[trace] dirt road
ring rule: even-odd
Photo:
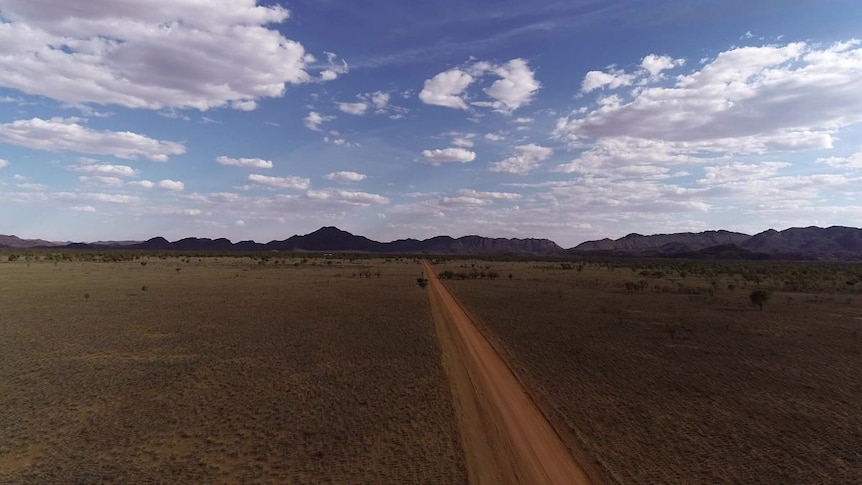
[[[470,484],[524,483],[529,484],[593,484],[599,481],[597,475],[581,466],[542,413],[528,395],[509,367],[454,298],[438,279],[429,262],[423,262],[434,319],[441,345],[444,363],[452,392],[461,438],[465,451]]]

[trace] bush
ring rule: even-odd
[[[768,301],[771,295],[767,290],[761,289],[757,289],[752,291],[749,297],[752,304],[759,307],[760,310],[762,311],[764,303]]]

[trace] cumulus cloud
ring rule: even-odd
[[[473,101],[469,105],[492,108],[498,112],[509,113],[524,105],[529,104],[541,85],[536,79],[526,60],[517,58],[499,66],[483,61],[477,62],[464,69],[453,69],[440,73],[426,81],[419,97],[424,103],[458,109],[468,109],[466,89],[476,80],[490,73],[500,78],[483,91],[492,101]]]
[[[0,159],[0,169],[7,167],[10,163],[6,160],[4,159]]]
[[[156,187],[166,190],[173,191],[183,191],[185,186],[183,182],[168,179],[164,179],[157,182]]]
[[[85,205],[83,206],[75,206],[71,207],[71,210],[79,212],[96,212],[96,208],[90,205]]]
[[[612,70],[608,72],[598,71],[590,71],[586,74],[581,86],[581,92],[588,93],[597,89],[606,88],[615,89],[624,86],[629,86],[635,81],[635,75],[626,73],[619,70]]]
[[[459,196],[488,200],[516,200],[521,198],[520,194],[509,192],[496,192],[478,191],[471,189],[462,189],[458,191]]]
[[[343,112],[348,114],[360,116],[365,114],[370,106],[367,103],[363,102],[348,103],[344,102],[345,103],[336,103],[339,110]]]
[[[304,190],[310,187],[310,179],[293,176],[285,177],[267,176],[256,174],[250,174],[247,179],[254,184],[265,187],[279,189],[293,189]]]
[[[658,140],[652,140],[629,137],[609,137],[597,140],[587,149],[581,152],[580,156],[568,163],[559,165],[554,171],[569,173],[573,172],[588,173],[605,173],[610,171],[616,174],[621,174],[620,169],[635,166],[643,167],[650,164],[662,164],[660,165],[694,163],[700,161],[696,156],[703,147],[699,144],[689,145]]]
[[[34,118],[29,120],[20,120],[0,125],[0,141],[33,149],[53,151],[70,151],[87,154],[108,155],[124,159],[146,158],[153,161],[164,162],[171,156],[185,153],[185,146],[180,143],[153,139],[143,135],[131,132],[94,131],[83,125],[75,118],[52,118],[48,120]]]
[[[501,141],[505,138],[501,135],[496,133],[486,133],[484,136],[485,139],[489,141]]]
[[[495,110],[506,113],[512,112],[522,106],[530,103],[535,93],[540,89],[541,85],[536,79],[526,60],[518,58],[510,61],[504,65],[492,68],[491,71],[500,77],[484,92],[495,101],[489,102],[477,102],[473,105],[491,107]]]
[[[255,0],[203,2],[195,0],[155,0],[144,3],[95,0],[85,2],[4,0],[0,19],[0,45],[4,46],[4,55],[0,57],[0,86],[17,89],[32,95],[46,96],[70,104],[114,104],[132,108],[160,109],[167,108],[193,108],[201,110],[227,106],[237,109],[254,109],[257,99],[282,96],[287,85],[308,82],[312,77],[305,71],[310,58],[300,43],[286,38],[270,25],[285,22],[290,12],[279,6],[259,6]]]
[[[340,171],[336,172],[329,173],[324,176],[325,179],[341,183],[354,183],[359,182],[368,177],[364,174],[350,171]]]
[[[663,71],[671,69],[685,64],[685,59],[675,59],[667,55],[661,55],[649,54],[642,59],[641,67],[654,77],[659,75]]]
[[[862,169],[862,150],[854,154],[847,157],[825,157],[816,159],[818,163],[822,163],[834,168],[855,169]],[[0,168],[2,168],[2,163],[0,163]]]
[[[337,117],[333,116],[322,115],[314,111],[310,111],[308,115],[304,119],[304,123],[306,127],[314,131],[320,131],[323,123],[334,120]]]
[[[123,177],[131,177],[137,175],[138,172],[130,166],[111,164],[103,164],[97,163],[91,164],[83,163],[70,167],[70,169],[78,172]]]
[[[489,170],[495,172],[502,172],[514,174],[524,175],[537,168],[541,162],[549,158],[553,153],[553,149],[533,144],[516,146],[514,155],[499,162],[491,164]]]
[[[671,87],[654,86],[637,90],[631,99],[587,112],[584,116],[561,120],[557,132],[574,142],[582,138],[624,136],[682,142],[695,142],[713,140],[734,140],[749,137],[748,145],[793,150],[831,147],[833,130],[862,120],[862,78],[858,74],[862,66],[862,50],[855,41],[820,48],[802,43],[794,43],[781,46],[741,47],[723,52],[691,74],[678,77]]]
[[[273,162],[267,160],[256,158],[232,158],[225,156],[219,156],[216,160],[219,164],[227,166],[233,166],[249,168],[256,168],[269,169],[273,167]]]
[[[790,163],[778,162],[766,162],[762,163],[744,164],[746,163],[732,163],[720,165],[716,165],[704,167],[704,177],[697,181],[705,185],[719,184],[743,180],[760,179],[774,176],[781,169],[790,166]]]
[[[422,154],[426,162],[434,165],[438,165],[442,163],[451,162],[465,163],[472,162],[476,157],[476,153],[472,151],[462,148],[453,147],[443,149],[423,150]]]
[[[115,186],[119,186],[123,185],[123,180],[118,177],[106,176],[100,176],[80,176],[79,181],[84,184],[89,185]]]
[[[441,106],[458,109],[467,109],[468,105],[461,96],[466,89],[474,80],[473,76],[457,68],[437,74],[432,78],[425,81],[424,86],[419,95],[420,100],[426,104]]]
[[[378,194],[357,191],[353,191],[337,189],[326,189],[322,190],[308,190],[305,195],[309,199],[339,203],[345,203],[350,205],[363,206],[369,206],[373,204],[389,204],[389,199]]]
[[[132,186],[140,187],[146,189],[151,189],[155,187],[155,183],[151,181],[147,180],[142,180],[138,181],[133,181],[128,183],[127,185]]]
[[[371,94],[371,101],[377,110],[385,110],[389,104],[390,98],[390,94],[385,92],[378,91]]]

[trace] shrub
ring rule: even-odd
[[[760,310],[762,311],[764,303],[768,301],[771,295],[767,290],[761,289],[757,289],[752,291],[749,297],[752,304],[759,307]]]

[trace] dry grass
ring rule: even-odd
[[[0,483],[464,483],[464,466],[426,296],[415,284],[420,266],[412,262],[365,262],[381,272],[381,278],[350,277],[365,267],[342,261],[312,266],[297,259],[263,263],[249,259],[214,258],[150,259],[145,262],[0,262]]]
[[[749,483],[862,483],[862,297],[846,290],[842,275],[830,276],[829,266],[817,267],[825,293],[775,293],[760,312],[747,299],[755,285],[736,274],[685,275],[665,268],[663,276],[641,276],[640,270],[593,264],[581,271],[563,270],[548,263],[496,263],[469,261],[435,265],[437,271],[492,267],[502,278],[445,282],[491,332],[555,420],[577,436],[594,459],[606,470],[610,480],[619,483]],[[812,266],[788,265],[788,274],[811,274]],[[626,289],[625,283],[647,281],[643,290]],[[784,275],[770,274],[769,281],[785,281]]]

